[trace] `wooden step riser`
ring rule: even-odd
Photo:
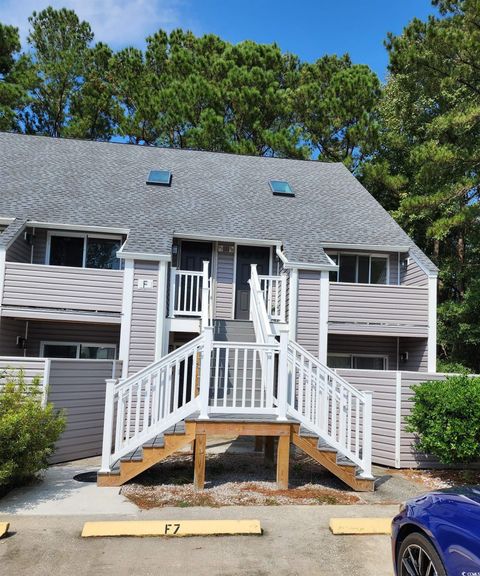
[[[336,463],[336,454],[332,452],[320,451],[312,444],[311,439],[303,438],[297,434],[293,434],[292,440],[294,444],[349,486],[356,491],[374,491],[374,484],[373,480],[367,480],[356,477],[356,468],[352,466],[344,466]],[[334,459],[330,458],[333,454]]]

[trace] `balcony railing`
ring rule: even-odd
[[[170,299],[169,308],[171,317],[182,316],[201,317],[203,326],[209,325],[212,317],[211,304],[210,280],[208,274],[208,270],[209,262],[205,261],[202,271],[190,271],[171,268],[170,289]]]
[[[2,305],[29,308],[39,308],[103,312],[121,312],[122,307],[123,279],[124,275],[123,271],[85,268],[80,268],[11,262],[6,262]]]
[[[268,316],[271,321],[282,322],[286,321],[286,276],[259,275],[260,287],[264,297]]]

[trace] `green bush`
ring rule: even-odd
[[[418,437],[417,450],[433,455],[441,462],[445,464],[470,463],[480,458],[480,378],[469,378],[466,374],[448,377],[445,381],[429,381],[411,387],[414,392],[413,399],[413,408],[410,416],[406,418],[407,424],[407,431],[415,433]]]
[[[52,453],[55,443],[65,428],[65,418],[62,413],[56,412],[52,404],[41,406],[42,390],[39,377],[35,378],[31,384],[26,384],[23,371],[4,373],[0,378],[0,492],[5,492],[12,487],[22,484],[32,479],[37,472],[47,467],[48,463],[48,458]]]

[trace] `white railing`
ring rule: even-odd
[[[249,281],[250,289],[250,316],[253,323],[256,337],[256,341],[262,344],[272,343],[274,339],[274,335],[270,323],[260,283],[255,264],[251,264],[251,276]]]
[[[174,267],[171,268],[170,292],[170,316],[190,316],[201,317],[206,321],[207,317],[205,313],[209,313],[209,301],[210,285],[208,273],[209,262],[203,261],[203,271],[194,271],[180,270]]]
[[[268,316],[271,321],[282,322],[286,321],[286,276],[259,275],[258,278],[265,303]]]
[[[275,362],[281,348],[276,344],[236,343],[230,342],[213,342],[213,347],[211,359],[211,383],[209,403],[209,413],[218,413],[277,414],[276,401],[274,394]]]
[[[124,380],[107,380],[101,472],[109,472],[113,464],[127,454],[199,409],[199,399],[196,395],[197,377],[197,368],[203,351],[205,336],[203,334],[132,376]]]
[[[288,411],[308,428],[317,434],[330,446],[359,466],[364,477],[371,477],[372,398],[370,392],[361,392],[355,388],[296,343],[291,341],[288,345],[288,368],[290,385],[288,403]]]

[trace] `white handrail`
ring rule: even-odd
[[[288,412],[321,438],[330,446],[359,466],[363,477],[371,477],[371,431],[372,421],[371,394],[359,391],[337,374],[323,364],[296,342],[290,341],[288,347],[288,365],[291,393],[288,402]]]
[[[203,349],[206,335],[202,334],[124,381],[108,380],[106,394],[102,458],[101,472],[109,472],[116,461],[199,409],[199,399],[195,395],[197,368]]]
[[[249,281],[250,289],[250,309],[251,319],[253,322],[257,342],[262,343],[272,343],[274,336],[268,316],[266,307],[255,264],[251,264],[251,276]]]

